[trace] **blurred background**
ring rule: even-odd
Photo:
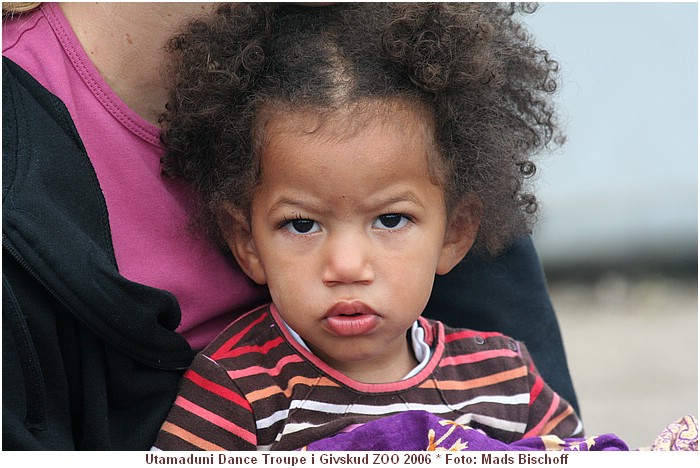
[[[696,3],[543,3],[535,14],[524,18],[537,40],[561,64],[562,82],[558,97],[568,139],[565,146],[539,163],[536,184],[542,214],[534,236],[546,273],[562,332],[587,434],[616,433],[633,448],[650,445],[665,426],[688,413],[698,416],[698,306],[697,301],[698,219],[698,8]]]

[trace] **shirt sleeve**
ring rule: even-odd
[[[162,426],[151,450],[180,450],[184,451],[203,450],[211,451],[216,450],[256,450],[257,439],[255,422],[251,406],[237,386],[224,369],[216,362],[209,357],[200,353],[182,379],[177,397],[166,420]]]
[[[540,436],[552,434],[561,438],[582,437],[584,434],[582,422],[571,405],[548,385],[540,375],[524,343],[519,343],[520,353],[528,369],[528,380],[530,392],[530,396],[527,427],[523,438]]]

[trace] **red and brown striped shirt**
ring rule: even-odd
[[[398,382],[379,384],[368,384],[355,381],[333,369],[307,350],[292,337],[273,306],[268,305],[245,314],[233,323],[196,358],[182,380],[179,395],[154,444],[154,450],[292,450],[374,419],[411,410],[422,410],[484,431],[490,436],[507,443],[531,436],[554,434],[563,438],[582,436],[582,425],[571,406],[557,395],[541,378],[523,344],[501,334],[450,328],[438,322],[419,317],[419,325],[424,329],[426,342],[431,348],[431,357],[427,365],[414,376]]]

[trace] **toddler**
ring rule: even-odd
[[[169,108],[164,117],[165,173],[185,179],[201,196],[198,222],[229,250],[253,282],[270,287],[271,303],[241,316],[198,356],[182,380],[179,395],[153,446],[155,450],[293,450],[376,419],[410,411],[423,411],[478,429],[505,443],[539,435],[582,436],[582,425],[571,406],[544,383],[523,344],[498,333],[456,329],[422,317],[436,275],[448,273],[473,247],[496,255],[513,237],[529,231],[537,204],[524,184],[535,168],[530,159],[557,136],[550,102],[556,65],[530,39],[507,6],[491,3],[337,4],[310,12],[291,5],[226,4],[170,42],[176,57]]]

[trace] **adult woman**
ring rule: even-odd
[[[203,237],[187,234],[189,192],[186,187],[160,177],[159,159],[162,152],[156,123],[166,101],[159,65],[166,59],[162,46],[184,20],[211,10],[211,4],[161,3],[51,3],[3,22],[3,36],[3,440],[5,449],[148,449],[174,398],[178,379],[196,351],[209,342],[231,317],[266,299],[267,292],[248,283],[231,258],[224,256]],[[557,326],[531,240],[524,239],[496,261],[477,257],[465,260],[455,273],[437,284],[430,315],[456,325],[504,331],[526,342],[546,379],[570,401],[575,402]],[[434,310],[463,310],[463,317],[440,317]]]

